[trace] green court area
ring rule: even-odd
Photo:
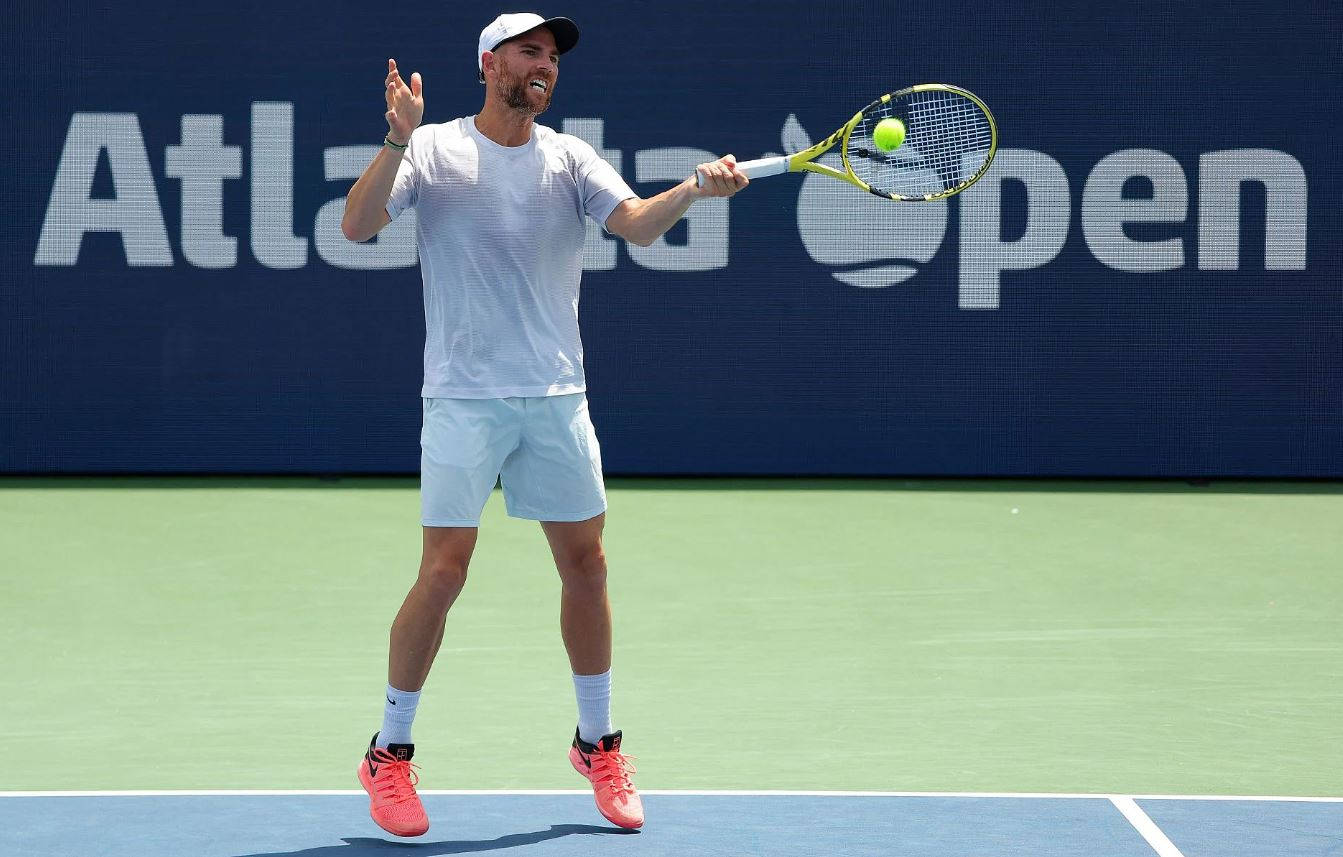
[[[1343,795],[1343,484],[900,480],[611,480],[607,538],[616,623],[615,712],[645,789],[745,789]],[[1,754],[0,790],[355,788],[354,768],[381,715],[388,626],[418,566],[418,482],[408,478],[0,478]],[[424,789],[551,789],[583,786],[564,761],[574,722],[572,688],[558,630],[558,581],[537,525],[507,518],[497,495],[489,503],[467,590],[449,618],[447,636],[415,722]]]

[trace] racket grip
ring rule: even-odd
[[[738,170],[746,174],[748,178],[753,178],[780,174],[788,171],[789,156],[785,155],[738,162],[737,166]],[[704,176],[697,170],[696,176],[697,180],[697,186],[703,187]]]

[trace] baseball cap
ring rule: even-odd
[[[539,26],[545,26],[551,30],[555,40],[558,53],[563,54],[575,46],[579,37],[579,30],[573,21],[565,17],[544,18],[534,13],[507,13],[500,15],[481,31],[477,52],[478,71],[483,75],[482,54],[486,51],[492,51],[503,42],[529,31]]]

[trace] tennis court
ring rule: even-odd
[[[558,583],[536,526],[504,517],[498,496],[489,503],[476,556],[417,722],[417,758],[433,827],[422,839],[396,845],[370,822],[353,770],[375,724],[387,620],[417,563],[414,479],[206,478],[0,479],[3,632],[7,693],[1,698],[0,853],[19,855],[361,855],[408,850],[426,854],[838,854],[1328,855],[1343,843],[1343,757],[1337,725],[1343,694],[1341,486],[1332,483],[913,480],[613,480],[607,545],[617,619],[616,714],[648,797],[648,826],[631,836],[604,825],[564,759],[574,713],[555,617]]]
[[[1072,4],[942,0],[937,4],[583,0],[535,14],[477,0],[422,5],[19,2],[7,19],[0,285],[0,857],[381,857],[464,854],[646,857],[1343,857],[1343,99],[1343,4],[1309,0]],[[432,529],[421,583],[422,526],[468,528],[499,472],[515,509],[556,527],[509,518],[497,487],[487,503],[460,599],[471,534]],[[411,742],[430,829],[424,830],[407,767]]]

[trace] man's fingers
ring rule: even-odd
[[[723,177],[715,165],[711,165],[711,169],[708,173],[705,184],[706,189],[714,196],[721,196],[725,188]]]
[[[725,191],[734,187],[734,181],[732,173],[735,162],[731,160],[733,156],[729,155],[720,159],[717,163],[718,170],[717,175],[720,182],[720,188]]]
[[[749,183],[749,177],[738,169],[737,161],[733,155],[730,154],[725,156],[721,160],[728,169],[728,181],[731,182],[735,190],[739,190],[744,187]]]
[[[742,186],[739,181],[743,176],[737,169],[737,162],[734,155],[728,154],[719,159],[719,163],[723,165],[724,169],[724,176],[726,181],[739,187]]]
[[[725,190],[732,194],[749,184],[749,178],[737,169],[737,162],[734,155],[728,154],[722,157],[719,162],[724,166],[725,170],[724,174]]]
[[[721,181],[720,172],[720,164],[717,162],[702,163],[696,168],[702,179],[700,186],[711,192],[716,192]]]
[[[400,131],[395,131],[398,125],[411,123],[402,120],[397,108],[403,109],[409,116],[414,116],[418,111],[413,102],[422,95],[422,79],[418,71],[410,76],[409,87],[400,75],[395,59],[389,58],[384,91],[387,109],[383,116],[398,138],[404,135]]]
[[[749,178],[738,170],[733,156],[729,155],[716,161],[702,164],[696,168],[702,179],[700,186],[707,196],[722,197],[731,196],[749,183]]]

